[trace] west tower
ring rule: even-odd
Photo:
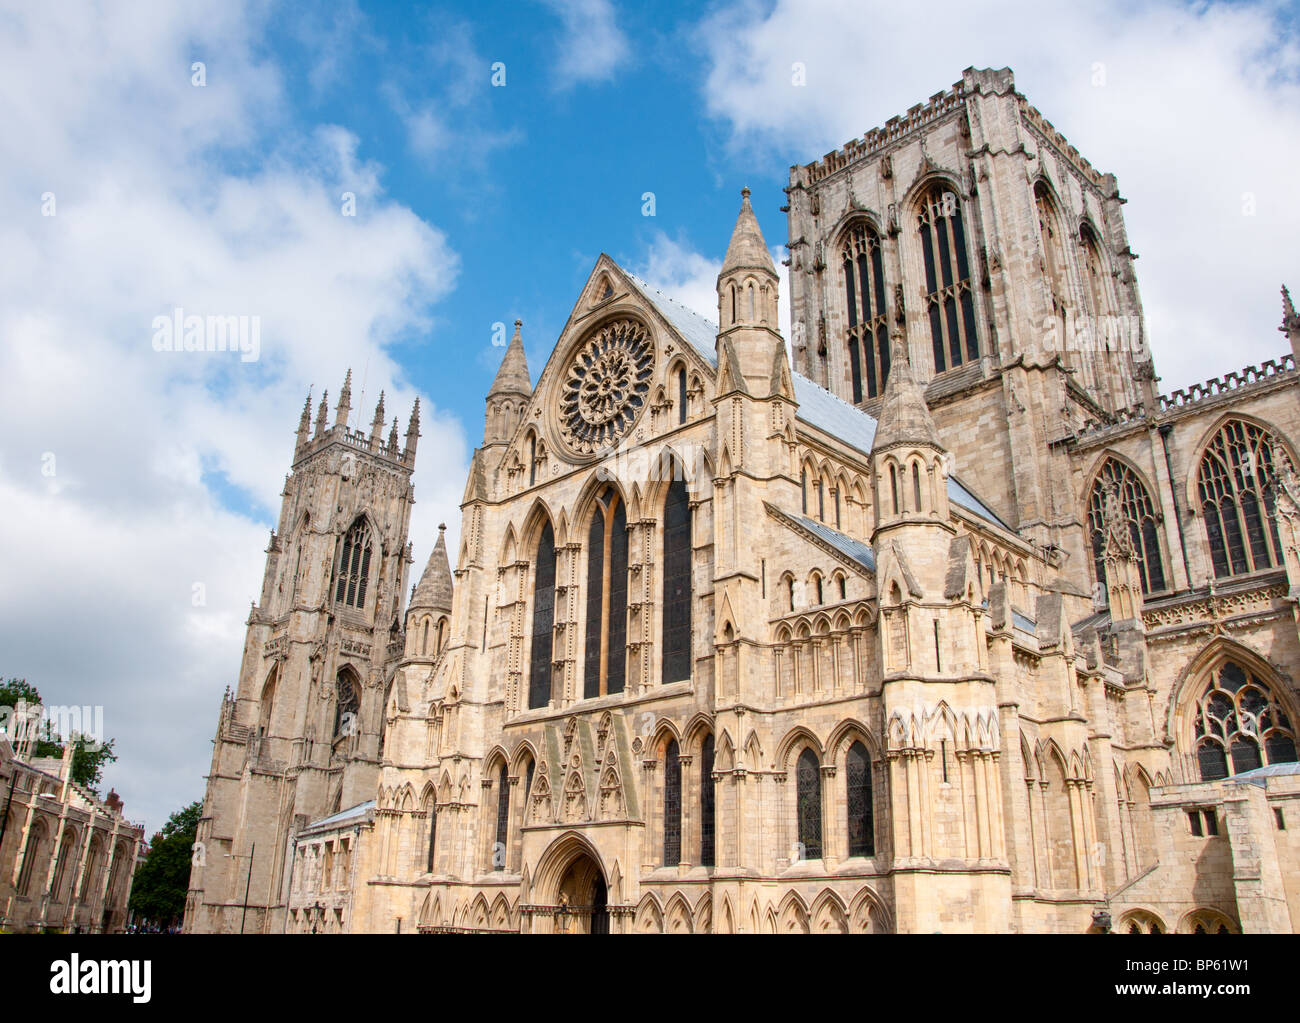
[[[223,699],[200,825],[185,924],[190,931],[274,931],[280,928],[290,880],[289,850],[294,834],[309,822],[373,798],[378,782],[385,698],[404,645],[402,601],[411,555],[407,538],[413,495],[411,480],[419,433],[418,399],[401,445],[395,418],[385,439],[384,397],[381,393],[369,432],[353,427],[350,370],[329,426],[327,395],[321,398],[313,432],[310,421],[310,394],[299,421],[291,473],[286,477],[279,523],[270,538],[260,600],[251,608],[237,690]]]

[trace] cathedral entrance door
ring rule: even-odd
[[[609,916],[607,904],[607,885],[599,865],[588,855],[584,853],[574,858],[565,871],[560,882],[558,904],[554,912],[556,933],[580,933],[609,934]]]

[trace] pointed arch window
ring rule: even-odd
[[[345,670],[339,673],[336,682],[336,709],[333,738],[337,739],[354,734],[357,729],[357,720],[359,708],[359,697],[356,683],[350,672]]]
[[[1113,487],[1118,495],[1120,508],[1128,524],[1129,534],[1138,558],[1142,593],[1148,594],[1165,590],[1166,584],[1158,525],[1152,500],[1144,483],[1129,466],[1115,458],[1109,458],[1098,474],[1090,493],[1088,517],[1090,540],[1094,558],[1095,580],[1105,585],[1104,556],[1106,529],[1104,516],[1106,491]]]
[[[32,827],[28,840],[18,883],[17,890],[20,895],[28,897],[31,893],[31,883],[37,859],[43,855],[49,841],[48,829],[44,821],[39,818]]]
[[[846,796],[848,816],[848,842],[849,856],[874,856],[873,794],[870,757],[866,748],[861,741],[855,741],[849,748],[846,757]]]
[[[1091,227],[1085,223],[1080,230],[1080,239],[1083,249],[1085,274],[1091,310],[1094,317],[1103,317],[1109,313],[1109,304],[1105,284],[1106,270],[1102,260],[1099,242]]]
[[[625,507],[617,492],[610,488],[597,498],[588,533],[587,598],[584,669],[584,698],[591,698],[624,691],[626,675],[628,537]]]
[[[364,609],[372,551],[372,537],[368,521],[363,517],[356,520],[345,535],[341,547],[336,576],[335,601],[351,607]]]
[[[671,738],[665,747],[664,758],[664,866],[672,866],[681,862],[681,803],[682,777],[678,743]]]
[[[503,760],[498,769],[496,778],[497,796],[495,845],[492,854],[492,863],[494,871],[504,871],[506,866],[506,853],[509,834],[509,787],[507,767]]]
[[[713,773],[715,762],[715,748],[714,737],[710,734],[704,738],[701,748],[701,791],[700,795],[701,815],[700,833],[701,837],[700,863],[704,866],[715,866],[715,793]]]
[[[967,241],[960,199],[949,184],[936,182],[924,194],[918,207],[918,228],[924,265],[926,294],[925,303],[930,323],[935,372],[939,373],[979,358]]]
[[[691,565],[692,515],[687,488],[679,472],[674,472],[675,478],[668,489],[664,517],[663,645],[662,681],[665,685],[691,678],[691,610],[692,594]]]
[[[807,473],[806,467],[801,470],[800,484],[801,488],[802,514],[807,515],[808,511]]]
[[[555,594],[555,546],[553,529],[548,521],[539,537],[534,564],[534,589],[528,708],[546,707],[551,698],[553,637]]]
[[[849,228],[842,247],[841,258],[847,308],[848,335],[847,342],[853,403],[876,397],[883,391],[889,369],[890,350],[888,339],[882,250],[878,234],[867,223],[858,223]]]
[[[520,815],[520,826],[528,822],[532,788],[535,770],[535,763],[530,756],[526,767],[522,809]]]
[[[1257,571],[1282,565],[1281,546],[1276,523],[1277,452],[1280,448],[1271,434],[1257,425],[1241,420],[1230,420],[1222,426],[1205,451],[1198,473],[1198,490],[1215,577],[1222,577]]]
[[[678,406],[678,425],[686,423],[688,410],[688,396],[687,373],[686,369],[683,365],[677,372]]]
[[[804,859],[820,859],[822,855],[822,839],[820,770],[817,755],[811,748],[805,748],[798,758],[796,769],[797,832]]]
[[[1230,659],[1213,672],[1196,705],[1193,734],[1201,781],[1218,780],[1263,766],[1298,761],[1294,726],[1277,700],[1272,686],[1256,674]]]
[[[1064,257],[1062,249],[1058,215],[1046,184],[1040,180],[1034,187],[1034,195],[1054,320],[1059,334],[1056,340],[1058,346],[1064,346],[1065,317],[1064,298],[1066,290],[1063,273]]]
[[[537,440],[535,435],[530,435],[529,440],[529,487],[535,485],[536,481],[537,455]]]
[[[431,797],[429,807],[429,827],[427,861],[426,870],[430,873],[434,872],[435,864],[437,825],[437,812],[436,797]]]

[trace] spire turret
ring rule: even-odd
[[[522,411],[533,391],[521,336],[522,320],[516,319],[514,333],[509,343],[486,399],[485,426],[484,439],[486,444],[501,443],[507,441],[522,418]]]
[[[883,400],[878,417],[878,424],[873,443],[873,452],[897,445],[914,445],[923,444],[943,451],[936,426],[926,403],[923,391],[912,373],[903,331],[895,327],[891,334],[891,362]]]
[[[346,426],[351,410],[351,368],[347,372],[336,411],[335,425],[341,425]]]
[[[746,186],[742,191],[742,203],[720,273],[720,279],[735,271],[746,270],[762,271],[775,276],[776,271],[750,201],[751,190]]]
[[[295,459],[308,443],[310,432],[311,393],[309,389],[300,418],[295,446]]]
[[[453,583],[445,540],[446,524],[440,524],[438,538],[431,553],[420,581],[413,590],[408,612],[419,609],[452,612]]]
[[[1293,303],[1287,287],[1283,285],[1281,289],[1283,309],[1283,319],[1279,330],[1287,335],[1290,342],[1297,366],[1300,366],[1300,317]]]
[[[751,204],[749,188],[743,188],[741,206],[717,282],[719,309],[718,359],[721,366],[725,353],[743,376],[743,389],[754,395],[766,396],[773,391],[774,354],[785,356],[785,347],[778,328],[778,276]],[[725,352],[724,338],[729,342],[731,353]],[[733,379],[733,384],[741,387],[742,381]]]
[[[406,433],[405,442],[405,447],[402,454],[403,461],[413,462],[415,457],[418,439],[420,435],[419,426],[420,421],[419,414],[420,401],[417,395],[413,406]]]
[[[386,416],[384,404],[384,390],[381,391],[371,426],[370,443],[371,450],[378,450],[382,442],[382,432]]]
[[[322,398],[320,402],[314,430],[314,437],[318,438],[324,433],[327,428],[328,404],[328,389],[323,392]]]

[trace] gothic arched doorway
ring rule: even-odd
[[[555,931],[561,933],[583,933],[602,934],[609,933],[608,895],[606,882],[600,867],[590,855],[582,853],[573,858],[561,876],[555,913]]]

